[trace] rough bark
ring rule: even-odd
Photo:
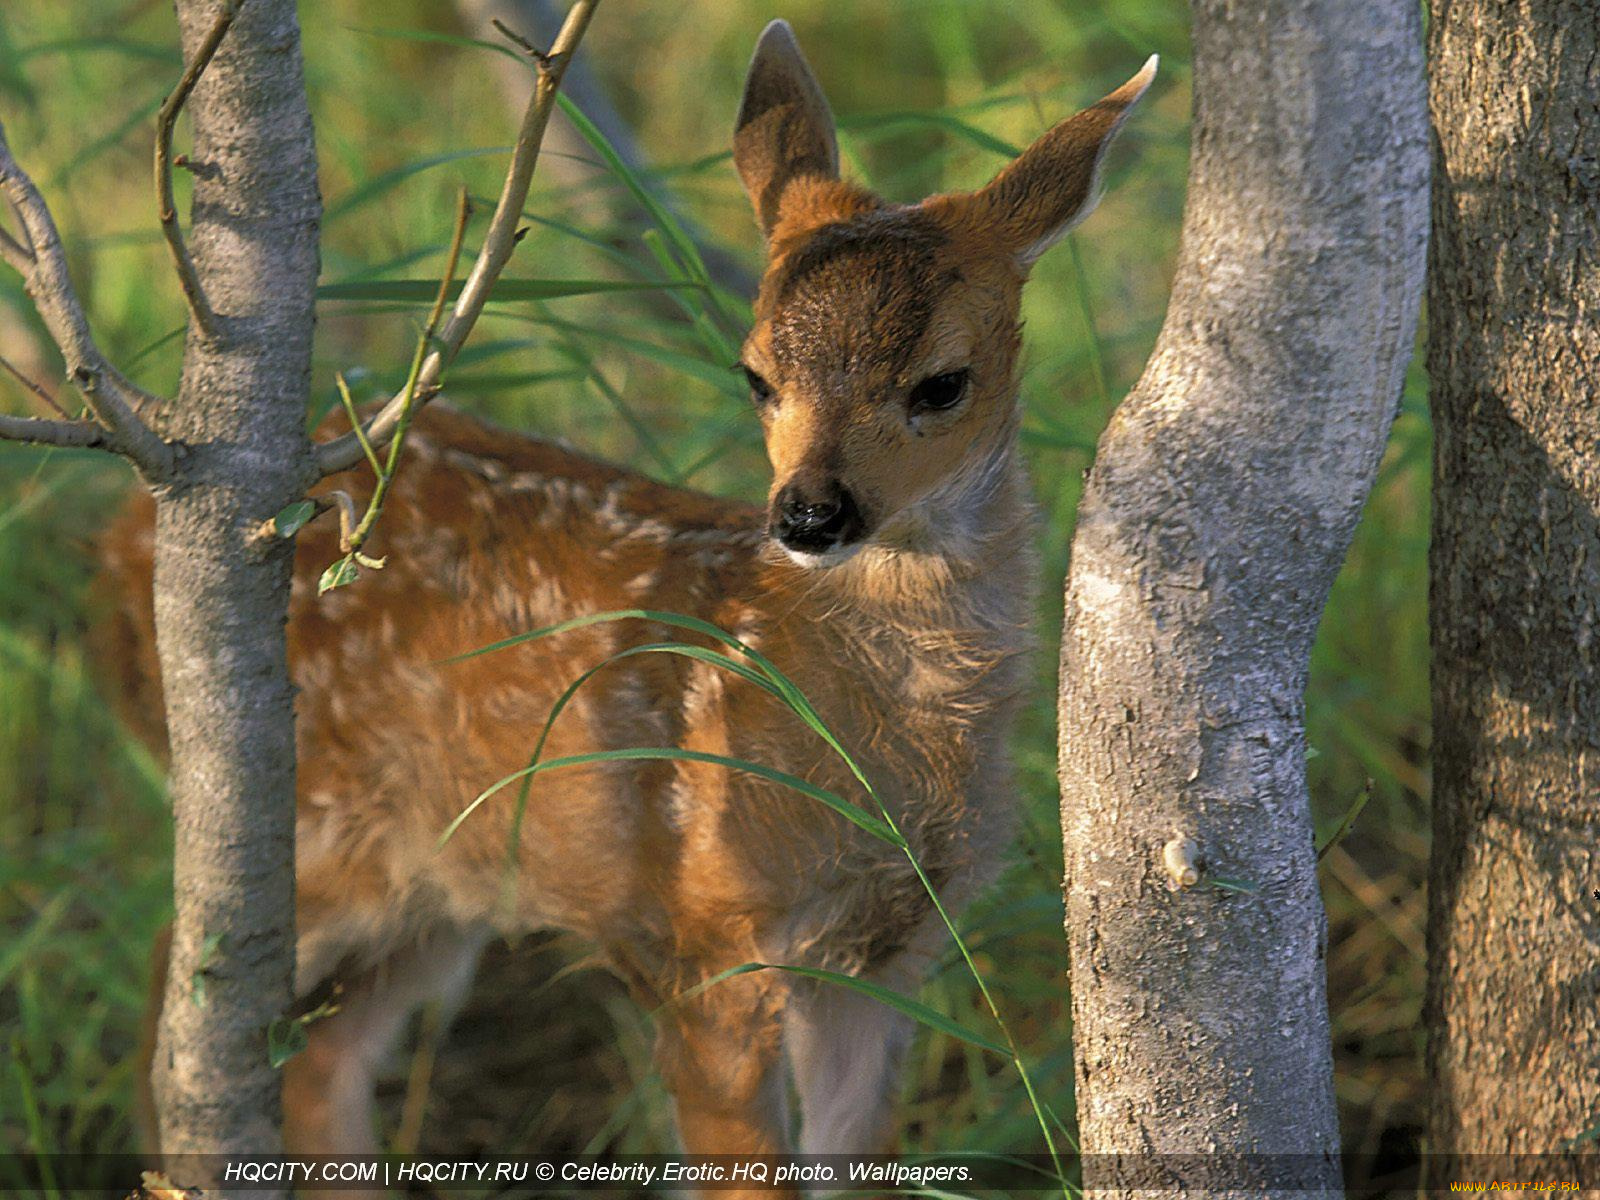
[[[304,88],[295,0],[249,0],[190,100],[196,182],[190,246],[199,280],[218,322],[215,339],[192,327],[186,345],[181,392],[161,431],[186,446],[175,481],[157,489],[155,611],[169,732],[175,829],[176,922],[154,1073],[163,1147],[167,1154],[269,1152],[279,1149],[279,1074],[268,1064],[266,1027],[291,1008],[294,953],[293,849],[295,778],[293,711],[284,640],[292,551],[289,541],[251,537],[264,520],[300,496],[315,475],[304,423],[309,387],[320,208],[312,128]],[[220,0],[181,0],[177,6],[186,57],[192,57],[221,10]]]
[[[1588,0],[1433,0],[1430,33],[1436,183],[1429,285],[1431,395],[1436,433],[1431,584],[1434,738],[1434,839],[1430,888],[1428,1025],[1432,1147],[1466,1153],[1553,1152],[1600,1121],[1600,975],[1595,965],[1600,933],[1600,652],[1596,645],[1600,616],[1600,270],[1600,25]],[[1563,1176],[1549,1163],[1528,1178]]]
[[[1412,344],[1422,279],[1428,166],[1418,11],[1410,0],[1193,0],[1195,118],[1188,201],[1169,315],[1147,370],[1106,431],[1081,505],[1067,590],[1060,687],[1061,775],[1080,1123],[1087,1184],[1121,1196],[1155,1180],[1184,1194],[1257,1196],[1297,1186],[1332,1194],[1341,1188],[1324,970],[1326,923],[1318,888],[1305,773],[1304,695],[1313,635],[1382,454]],[[1198,883],[1176,885],[1162,852],[1169,842],[1193,842]]]

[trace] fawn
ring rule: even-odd
[[[697,983],[746,960],[812,965],[912,991],[945,933],[905,856],[804,796],[753,776],[698,762],[605,762],[536,779],[508,873],[512,793],[480,807],[441,849],[440,834],[481,789],[522,767],[557,695],[581,671],[626,646],[683,635],[643,620],[594,625],[492,655],[446,661],[508,636],[590,612],[643,608],[697,615],[756,647],[794,680],[864,768],[952,911],[994,876],[1010,834],[1014,797],[1006,741],[1025,688],[1034,589],[1029,502],[1018,451],[1019,297],[1031,264],[1091,209],[1104,150],[1154,76],[1155,62],[1089,109],[1053,127],[983,189],[899,206],[841,179],[830,110],[786,23],[765,30],[752,60],[734,135],[735,161],[770,253],[742,358],[774,473],[765,511],[670,487],[434,405],[419,416],[373,552],[389,555],[390,567],[318,599],[317,572],[338,555],[336,533],[316,524],[301,533],[288,639],[299,696],[298,988],[343,979],[342,1006],[285,1067],[286,1140],[296,1152],[374,1151],[373,1074],[419,1004],[461,996],[493,932],[558,927],[590,939],[658,1021],[657,1059],[686,1149],[695,1153],[778,1153],[788,1146],[791,1078],[805,1153],[888,1150],[898,1065],[911,1033],[906,1018],[866,996],[772,971],[740,976],[682,998]],[[644,654],[600,671],[552,726],[547,757],[640,745],[698,750],[764,763],[867,804],[845,764],[793,715],[748,681],[700,661]],[[150,510],[141,499],[106,538],[103,554],[121,601],[125,702],[158,742],[160,703],[150,628]],[[371,485],[357,469],[327,482],[363,500]]]

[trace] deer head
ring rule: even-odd
[[[1156,73],[1154,55],[1134,78],[1086,110],[1054,126],[981,190],[932,197],[912,206],[890,203],[841,178],[834,125],[827,103],[786,22],[775,21],[763,32],[750,67],[734,136],[734,161],[766,239],[768,260],[741,360],[758,410],[774,475],[767,508],[770,537],[802,566],[833,566],[867,544],[927,549],[975,504],[1013,441],[1019,418],[1015,381],[1021,289],[1032,263],[1092,211],[1104,151]]]

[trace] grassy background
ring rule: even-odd
[[[1164,73],[1114,155],[1100,211],[1038,267],[1026,302],[1025,438],[1041,507],[1045,571],[1037,697],[1019,741],[1026,829],[1012,870],[964,922],[1054,1108],[1072,1112],[1051,697],[1061,589],[1082,475],[1113,406],[1135,379],[1159,327],[1178,236],[1187,148],[1187,12],[1180,0],[884,0],[843,6],[822,0],[722,0],[693,7],[607,0],[583,49],[655,169],[650,178],[718,251],[753,270],[759,239],[723,150],[752,40],[773,14],[790,18],[832,98],[847,167],[897,201],[983,182],[1005,161],[994,143],[1021,144],[1123,80],[1155,49]],[[118,502],[127,472],[89,457],[0,447],[0,941],[0,1150],[120,1150],[131,1145],[130,1095],[149,940],[169,912],[167,826],[159,771],[108,715],[83,648],[86,539]],[[1389,454],[1319,634],[1308,698],[1311,787],[1320,829],[1333,827],[1371,777],[1373,803],[1322,869],[1332,928],[1329,965],[1341,1109],[1350,1150],[1403,1145],[1419,1127],[1422,880],[1428,797],[1425,572],[1429,440],[1424,377],[1414,369]],[[74,0],[9,8],[0,18],[0,110],[14,147],[53,203],[103,347],[145,387],[170,394],[178,381],[181,304],[158,237],[148,167],[152,113],[179,70],[170,7],[145,0]],[[301,6],[325,197],[324,279],[383,281],[439,269],[456,187],[494,194],[513,123],[492,52],[439,40],[461,34],[452,5],[414,0],[327,0]],[[451,385],[455,401],[693,487],[754,498],[766,482],[756,426],[727,367],[739,336],[737,304],[686,293],[680,306],[656,293],[503,306],[485,319]],[[540,937],[495,951],[472,1003],[448,1036],[424,1027],[386,1090],[391,1137],[443,1150],[667,1149],[669,1114],[649,1064],[649,1023],[575,945]],[[619,181],[541,169],[533,229],[510,273],[525,277],[660,279],[660,234],[642,237]],[[906,1080],[909,1148],[1037,1151],[1038,1132],[1014,1075],[969,1046],[925,1035]],[[328,302],[319,327],[314,400],[325,409],[339,369],[370,393],[399,383],[414,335],[413,315],[382,303]],[[0,277],[0,352],[40,380],[60,373],[13,276]],[[985,1024],[970,982],[954,962],[929,982],[922,999],[979,1029]],[[0,405],[28,412],[21,390],[0,383]]]

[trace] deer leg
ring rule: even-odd
[[[664,1081],[675,1103],[679,1136],[685,1152],[694,1155],[767,1155],[787,1152],[787,1093],[782,1064],[781,1023],[773,1005],[773,993],[759,981],[739,979],[718,985],[701,996],[665,1007],[660,1013],[656,1057]],[[748,1190],[717,1190],[716,1197],[793,1197],[796,1192],[754,1187]]]
[[[308,1046],[286,1064],[284,1078],[285,1143],[292,1153],[361,1154],[379,1152],[372,1095],[380,1068],[399,1040],[412,1014],[422,1005],[437,1001],[452,1011],[466,996],[485,937],[481,930],[433,929],[359,978],[338,996],[338,1012],[308,1026]]]
[[[821,983],[796,988],[784,1015],[784,1041],[801,1109],[800,1151],[805,1154],[886,1154],[895,1151],[898,1137],[894,1111],[902,1064],[913,1030],[910,1019],[870,997],[836,986]]]

